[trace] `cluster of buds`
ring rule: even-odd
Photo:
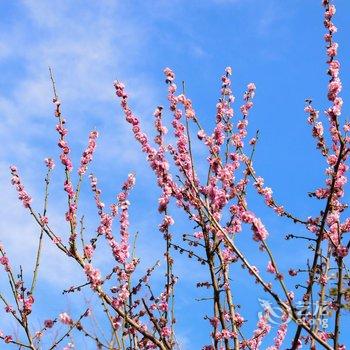
[[[21,202],[22,200],[23,205],[25,208],[29,208],[32,201],[32,200],[31,196],[27,193],[20,179],[17,168],[15,166],[11,166],[10,168],[12,177],[11,180],[12,185],[15,187],[18,193],[18,197]]]
[[[86,172],[88,164],[92,161],[94,150],[95,152],[96,144],[96,140],[98,136],[98,132],[96,131],[92,131],[89,135],[88,147],[87,148],[83,153],[82,157],[81,158],[81,163],[78,172],[79,175],[83,175]]]

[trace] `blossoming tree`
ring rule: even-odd
[[[323,208],[316,217],[299,218],[275,201],[272,190],[264,184],[264,179],[255,171],[253,160],[259,134],[247,141],[248,116],[252,108],[256,88],[253,83],[248,84],[238,116],[234,116],[234,97],[231,88],[231,68],[227,67],[222,77],[220,97],[216,106],[215,127],[211,133],[203,128],[183,85],[180,94],[175,83],[175,75],[169,67],[164,70],[172,122],[173,137],[168,136],[168,128],[163,121],[164,107],[158,106],[154,113],[154,140],[144,133],[139,118],[132,112],[125,86],[119,80],[114,83],[115,91],[126,119],[154,174],[160,190],[158,210],[164,217],[158,228],[164,240],[164,283],[159,294],[151,282],[152,273],[160,266],[158,262],[145,271],[137,272],[140,261],[134,253],[133,239],[129,227],[129,194],[135,184],[135,175],[129,174],[113,204],[106,208],[95,176],[91,174],[89,179],[96,206],[99,223],[94,235],[88,235],[84,229],[83,219],[79,220],[79,197],[81,185],[85,179],[88,166],[92,160],[98,136],[97,131],[92,131],[78,169],[78,182],[73,183],[73,168],[67,136],[66,122],[62,115],[60,102],[51,70],[60,157],[65,176],[63,188],[67,196],[67,210],[65,218],[69,225],[69,234],[60,237],[51,226],[47,211],[50,176],[55,166],[53,159],[45,159],[47,170],[44,206],[41,213],[35,208],[16,167],[11,165],[11,181],[18,193],[18,197],[40,228],[39,243],[32,277],[28,280],[6,253],[5,245],[0,245],[0,263],[8,280],[8,291],[0,293],[5,312],[12,316],[20,329],[14,334],[0,333],[2,345],[22,349],[55,349],[63,346],[67,349],[74,347],[74,335],[81,332],[97,349],[175,349],[180,346],[177,339],[174,296],[178,277],[174,273],[173,267],[179,257],[177,250],[207,268],[207,281],[197,283],[197,288],[204,288],[210,291],[210,314],[203,315],[211,327],[204,349],[263,349],[276,350],[282,348],[345,349],[346,334],[341,315],[348,309],[349,293],[348,253],[350,246],[350,219],[345,217],[344,187],[347,181],[350,124],[341,118],[342,100],[339,95],[342,87],[339,75],[340,63],[336,58],[338,45],[332,38],[337,29],[333,22],[335,7],[330,0],[323,0],[325,35],[329,81],[327,95],[329,102],[326,123],[318,121],[319,113],[308,98],[305,109],[317,147],[327,163],[325,185],[309,194],[322,202]],[[110,331],[110,339],[106,340],[87,326],[85,320],[93,316],[87,307],[77,317],[65,312],[44,321],[35,329],[32,318],[43,240],[45,236],[74,264],[80,267],[86,278],[86,284],[71,287],[66,293],[78,293],[85,287],[91,289],[100,302],[105,320],[102,326]],[[299,239],[300,247],[308,252],[306,265],[284,272],[274,255],[263,220],[250,206],[247,193],[252,187],[277,216],[286,218],[305,228],[305,236],[288,235],[286,239]],[[270,339],[272,309],[266,303],[253,333],[248,335],[243,326],[246,322],[244,316],[246,305],[238,306],[235,299],[235,284],[231,278],[233,265],[241,265],[241,274],[257,285],[282,310],[277,331]],[[172,227],[176,224],[168,210],[173,204],[186,215],[195,228],[193,233],[183,235],[181,246],[173,240]],[[251,244],[257,244],[267,261],[262,265],[250,259],[239,245],[236,236],[252,232]],[[107,274],[101,272],[94,259],[101,245],[104,240],[111,252],[110,266]],[[207,151],[205,178],[193,151],[193,130],[197,133],[197,141]],[[59,324],[63,324],[51,343],[44,339]],[[271,275],[271,279],[265,279],[260,270],[267,270]],[[298,290],[290,287],[292,279],[297,281]],[[323,322],[327,318],[330,328],[324,329]],[[112,225],[118,221],[118,233]],[[304,245],[305,240],[310,244],[308,248]]]

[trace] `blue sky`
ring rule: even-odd
[[[26,266],[32,261],[31,253],[35,247],[38,233],[18,201],[9,183],[8,165],[16,163],[39,211],[42,205],[44,168],[43,159],[48,156],[58,157],[48,67],[53,67],[70,132],[69,138],[76,161],[87,142],[88,131],[95,128],[101,133],[92,170],[99,178],[107,202],[112,201],[126,175],[133,170],[137,177],[137,185],[132,197],[131,220],[135,231],[140,230],[140,255],[143,259],[142,266],[147,266],[159,257],[161,243],[157,230],[159,219],[155,205],[158,193],[153,177],[124,120],[113,90],[112,80],[119,79],[127,85],[133,107],[146,129],[151,130],[153,111],[158,104],[166,105],[166,88],[162,71],[167,65],[175,71],[178,81],[185,80],[187,93],[192,99],[195,109],[206,127],[212,127],[220,85],[220,76],[226,66],[233,66],[233,91],[239,102],[247,83],[254,82],[257,87],[254,109],[251,114],[249,129],[252,136],[259,128],[260,138],[256,154],[255,167],[273,189],[277,200],[290,210],[303,217],[317,213],[318,204],[307,198],[307,193],[323,183],[325,165],[317,152],[303,111],[305,98],[312,97],[315,106],[322,111],[327,107],[326,92],[327,81],[323,35],[323,12],[319,1],[238,0],[170,1],[0,1],[0,136],[2,144],[0,151],[0,186],[2,194],[0,210],[0,237],[15,261]],[[208,340],[205,331],[197,332],[205,324],[199,313],[190,317],[184,311],[193,306],[192,299],[200,294],[193,288],[195,279],[201,279],[204,272],[194,264],[190,274],[186,260],[176,267],[182,276],[179,287],[179,332],[184,348],[198,348]],[[288,244],[282,239],[286,232],[302,230],[278,219],[263,207],[263,203],[257,199],[252,204],[263,217],[271,235],[271,243],[285,268],[302,262],[306,254],[300,247]],[[344,60],[350,54],[350,27],[347,19],[350,9],[348,0],[338,0],[335,20],[339,30],[336,39],[340,44],[340,58],[343,62],[341,77],[343,82],[344,116],[348,116],[350,64]],[[70,268],[65,259],[47,244],[41,278],[45,285],[60,290],[70,285],[79,271]],[[62,174],[58,165],[53,178],[49,211],[57,230],[64,230],[64,198],[61,192]],[[56,297],[41,287],[42,307],[38,312],[38,321],[44,313],[54,314],[63,310],[73,302],[65,298],[61,303],[53,302]],[[240,287],[237,300],[251,304],[245,315],[255,325],[259,308],[258,298],[264,295],[254,287],[248,298]],[[249,256],[264,262],[249,235],[241,244]],[[82,204],[87,213],[94,213],[87,185]],[[246,278],[238,277],[239,284],[245,290],[249,285]],[[178,235],[192,228],[185,224],[177,227]],[[89,223],[93,231],[96,220],[92,215]]]

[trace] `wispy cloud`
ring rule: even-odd
[[[135,114],[144,116],[142,124],[146,131],[150,131],[152,123],[151,115],[156,104],[160,100],[158,91],[148,80],[146,75],[138,72],[136,67],[147,42],[147,25],[143,26],[125,18],[117,2],[105,2],[95,9],[75,8],[73,2],[64,2],[27,1],[23,2],[24,23],[18,23],[3,36],[3,45],[8,48],[6,60],[15,62],[24,70],[22,75],[14,78],[15,86],[7,91],[3,90],[0,95],[0,112],[3,118],[0,128],[0,135],[5,142],[1,150],[1,177],[2,197],[9,205],[0,207],[0,215],[4,218],[0,225],[0,240],[4,241],[14,261],[25,266],[32,266],[39,231],[17,199],[15,191],[9,185],[8,166],[12,163],[19,164],[21,173],[30,193],[34,199],[34,206],[40,209],[41,205],[44,170],[42,161],[45,156],[56,154],[56,137],[51,103],[52,95],[47,66],[54,67],[58,91],[63,102],[63,111],[68,113],[67,120],[70,131],[69,139],[76,148],[86,146],[88,130],[95,127],[102,131],[98,143],[94,168],[100,168],[104,177],[114,178],[114,191],[118,191],[120,175],[124,179],[128,172],[137,168],[137,173],[142,175],[143,185],[149,181],[154,185],[154,180],[146,170],[145,156],[138,149],[115,99],[112,82],[116,78],[127,81]],[[69,267],[71,262],[55,250],[51,242],[47,242],[43,258],[45,262],[41,271],[41,278],[62,288],[72,281],[74,273]],[[143,259],[139,270],[144,270],[158,259],[162,260],[160,236],[157,232],[157,217],[152,222],[144,216],[138,215],[130,221],[137,221],[135,227],[142,227],[144,238],[139,239],[146,243],[150,234],[156,238],[148,243],[137,251]],[[57,199],[57,185],[50,200],[50,221],[59,232],[66,232],[64,217],[64,201]],[[26,31],[28,25],[35,34],[33,39],[28,39]],[[103,254],[96,259],[98,264],[103,264],[108,255]],[[192,46],[198,56],[204,54],[198,46]],[[187,266],[178,264],[178,272],[186,271]],[[149,251],[160,252],[158,256],[149,256]],[[58,279],[56,273],[58,269],[64,278]],[[74,152],[75,158],[79,160],[79,153]],[[12,45],[14,34],[16,46]],[[159,277],[164,273],[155,273]]]
[[[114,158],[108,168],[118,170],[118,164],[138,162],[143,156],[129,146],[132,139],[120,113],[120,120],[117,120],[117,102],[114,97],[112,82],[115,78],[129,80],[133,92],[134,106],[138,112],[149,111],[156,94],[143,76],[139,76],[131,67],[135,66],[147,40],[144,29],[124,17],[118,3],[108,1],[91,8],[86,8],[67,1],[23,1],[19,9],[22,20],[15,19],[3,28],[0,43],[1,53],[0,64],[14,64],[19,72],[18,77],[14,72],[12,77],[13,87],[0,90],[0,112],[1,116],[0,135],[3,145],[0,152],[1,158],[1,178],[2,200],[9,205],[0,207],[0,214],[3,219],[0,225],[0,240],[4,241],[15,261],[29,267],[33,261],[33,253],[37,245],[38,229],[26,215],[9,183],[8,165],[13,162],[21,165],[21,172],[37,205],[40,201],[43,173],[42,159],[50,152],[56,152],[55,141],[54,120],[51,103],[52,94],[48,72],[48,65],[54,68],[58,90],[63,102],[63,110],[69,114],[68,121],[72,132],[70,136],[73,144],[82,146],[86,144],[88,130],[97,126],[105,131],[101,138],[101,154],[97,153],[97,161],[108,162]],[[50,282],[66,283],[71,275],[66,263],[58,259],[48,259],[42,270],[44,278]],[[64,211],[56,204],[49,213],[55,223],[62,219]],[[59,265],[67,279],[59,281],[52,273]],[[46,247],[46,256],[58,256],[51,244]],[[140,41],[141,33],[146,40]]]

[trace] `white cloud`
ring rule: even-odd
[[[59,93],[63,101],[63,111],[68,113],[68,121],[71,131],[69,137],[72,143],[86,145],[88,130],[98,124],[105,132],[102,136],[97,155],[97,163],[110,162],[109,169],[124,171],[117,166],[124,163],[135,164],[145,157],[129,145],[136,145],[119,109],[119,102],[115,99],[112,82],[117,77],[129,81],[135,108],[141,115],[145,111],[149,112],[157,94],[150,84],[145,83],[147,77],[131,72],[130,67],[135,66],[140,51],[147,39],[140,41],[141,31],[143,36],[147,33],[139,26],[125,18],[119,10],[118,3],[107,1],[91,10],[80,6],[74,9],[74,3],[69,1],[29,1],[22,2],[23,21],[12,27],[8,25],[7,31],[3,31],[0,44],[2,54],[1,58],[8,63],[18,64],[23,71],[20,77],[13,77],[15,84],[12,89],[3,90],[0,95],[0,112],[2,120],[0,127],[0,135],[2,139],[1,156],[1,177],[2,201],[8,205],[1,207],[0,239],[4,242],[16,263],[31,267],[37,243],[38,229],[22,207],[9,183],[8,166],[12,162],[20,165],[21,173],[37,205],[41,198],[44,171],[41,160],[52,152],[56,152],[53,110],[51,102],[52,95],[48,71],[48,65],[54,68]],[[43,278],[49,282],[64,284],[66,279],[60,280],[51,272],[59,269],[68,280],[73,273],[48,241],[45,248],[46,260],[51,254],[56,259],[48,259],[42,270]],[[51,210],[50,217],[58,224],[62,219],[62,211],[56,204]],[[93,112],[93,120],[86,119],[85,112],[89,117]]]

